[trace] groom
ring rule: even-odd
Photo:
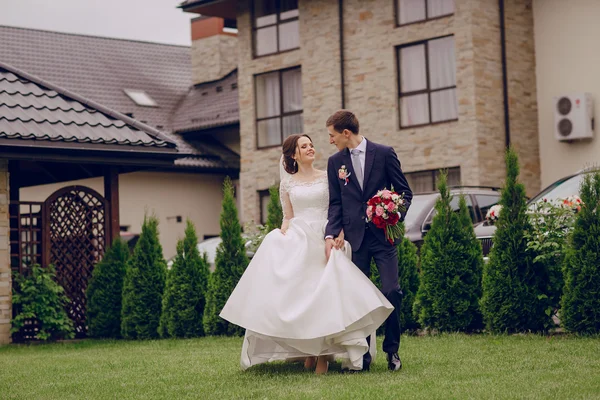
[[[398,283],[398,258],[396,246],[402,239],[397,239],[393,245],[386,240],[384,230],[366,222],[366,202],[380,190],[393,188],[399,194],[404,193],[406,211],[410,205],[412,194],[402,170],[396,154],[392,147],[382,145],[369,141],[359,134],[359,123],[352,111],[340,110],[330,116],[326,123],[331,143],[341,150],[328,159],[329,202],[328,223],[326,229],[326,255],[328,260],[332,248],[337,245],[335,241],[343,228],[345,237],[352,247],[352,261],[370,278],[370,262],[374,259],[380,274],[383,293],[395,308],[385,323],[385,337],[382,350],[387,353],[388,368],[393,371],[401,369],[402,363],[398,354],[401,333],[399,315],[402,298],[402,292]],[[368,351],[363,357],[363,371],[369,370],[372,356]],[[400,221],[404,220],[406,212],[403,212]]]

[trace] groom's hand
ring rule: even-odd
[[[327,238],[325,242],[325,253],[327,261],[329,260],[332,248],[334,247],[335,243],[333,238]]]

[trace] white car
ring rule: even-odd
[[[213,237],[198,243],[197,248],[201,256],[206,253],[209,264],[210,271],[214,272],[215,267],[215,263],[217,248],[222,241],[221,237]],[[167,268],[170,269],[176,257],[172,257],[167,263]],[[248,251],[247,251],[246,255],[251,259],[254,254]],[[248,247],[250,242],[246,242],[245,246]]]

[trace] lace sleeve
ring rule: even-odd
[[[283,220],[291,220],[294,216],[292,205],[290,200],[289,191],[290,187],[289,184],[289,180],[285,179],[280,184],[280,200],[282,208],[283,216]]]

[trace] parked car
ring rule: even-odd
[[[215,260],[216,256],[217,248],[222,241],[221,237],[213,237],[198,243],[197,248],[201,256],[206,253],[210,271],[214,273],[215,265]],[[168,269],[170,269],[175,259],[175,256],[167,261],[167,265]],[[250,259],[253,257],[254,253],[248,250],[246,250],[246,254]],[[251,243],[249,241],[245,243],[246,248],[248,248]]]
[[[415,194],[405,219],[405,236],[420,248],[428,231],[431,229],[431,224],[436,213],[435,206],[436,200],[440,197],[438,192]],[[453,196],[451,206],[455,211],[459,211],[459,196],[461,193],[465,194],[468,208],[474,225],[483,221],[489,208],[498,203],[500,196],[500,189],[493,187],[486,187],[462,186],[460,187],[451,187],[450,192]]]
[[[549,201],[557,199],[562,199],[572,195],[579,195],[579,190],[585,174],[593,172],[597,169],[593,168],[580,171],[574,174],[567,176],[556,181],[547,187],[527,202],[528,209],[534,207],[537,202],[545,198]],[[486,261],[493,244],[492,239],[496,229],[494,225],[488,223],[485,220],[474,227],[477,238],[481,241],[484,257]]]

